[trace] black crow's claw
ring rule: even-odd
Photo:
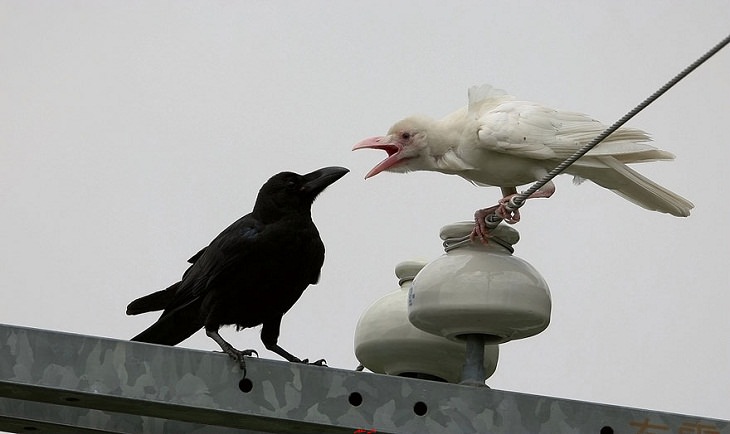
[[[295,358],[295,359],[291,361],[294,363],[298,363],[311,365],[322,366],[327,366],[326,361],[325,359],[320,359],[314,362],[309,362],[309,359],[301,359]]]
[[[251,356],[255,355],[258,359],[260,357],[259,356],[256,350],[251,349],[243,350],[237,350],[234,348],[232,348],[231,351],[232,352],[224,351],[213,350],[213,352],[229,354],[228,355],[235,360],[239,360],[239,354],[242,358],[242,356]]]
[[[243,376],[245,379],[247,370],[246,369],[245,357],[254,355],[255,354],[258,359],[258,352],[252,349],[240,350],[231,347],[224,352],[230,356],[234,361],[238,362],[239,366],[243,373]]]
[[[249,357],[253,355],[256,355],[257,359],[259,357],[257,351],[252,349],[241,350],[237,350],[233,349],[235,355],[229,353],[229,355],[235,359],[243,359],[244,355]]]

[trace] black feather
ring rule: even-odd
[[[311,218],[311,206],[316,196],[328,186],[346,174],[349,170],[339,167],[328,167],[303,175],[287,172],[279,173],[267,181],[260,190],[253,211],[230,225],[207,246],[190,259],[191,264],[180,281],[165,289],[140,298],[130,303],[126,310],[129,315],[158,310],[164,310],[159,320],[131,340],[175,346],[202,328],[229,354],[236,351],[218,335],[217,330],[223,325],[233,325],[241,329],[263,324],[261,338],[267,348],[292,361],[300,361],[277,345],[281,318],[299,298],[308,285],[317,282],[324,259],[325,249],[316,227]]]

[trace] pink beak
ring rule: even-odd
[[[365,179],[369,178],[379,173],[388,169],[404,159],[399,155],[403,147],[397,142],[391,142],[391,136],[377,136],[364,139],[355,145],[352,150],[365,149],[380,149],[384,150],[388,153],[388,157],[377,165],[366,174]]]

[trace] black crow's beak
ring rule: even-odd
[[[305,182],[302,187],[302,191],[306,192],[313,197],[315,197],[327,187],[349,172],[349,169],[342,167],[333,166],[319,169],[303,176]]]

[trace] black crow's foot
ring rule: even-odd
[[[249,357],[255,354],[258,358],[258,352],[252,349],[242,350],[238,350],[232,347],[225,350],[224,352],[230,356],[234,361],[238,362],[240,368],[243,372],[243,376],[246,377],[246,368],[245,357]]]
[[[314,362],[309,362],[309,359],[305,359],[301,360],[297,359],[292,362],[297,363],[307,364],[310,365],[323,366],[327,367],[327,363],[325,359],[320,359]]]
[[[259,356],[256,350],[251,349],[243,350],[239,350],[232,348],[228,351],[220,351],[214,350],[214,352],[225,353],[235,360],[239,360],[240,356],[246,356],[250,357],[250,356],[254,355],[258,358]]]
[[[355,371],[360,372],[364,371],[364,365],[360,364],[355,368]]]
[[[255,354],[258,358],[258,354],[254,349],[240,350],[235,348],[221,337],[216,329],[210,329],[206,328],[206,334],[218,344],[222,350],[238,363],[243,373],[244,379],[246,375],[245,357]]]

